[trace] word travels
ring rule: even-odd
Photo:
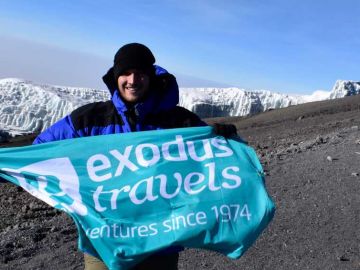
[[[235,166],[231,166],[224,168],[221,172],[221,177],[216,181],[215,175],[216,170],[215,163],[211,162],[204,165],[205,168],[207,168],[207,172],[191,172],[186,175],[176,172],[172,175],[174,179],[168,179],[168,175],[161,174],[137,181],[133,186],[129,185],[125,185],[118,189],[105,190],[103,185],[98,186],[96,190],[93,193],[94,204],[97,211],[101,212],[105,211],[110,207],[112,211],[118,208],[117,203],[122,201],[125,198],[119,196],[128,196],[133,204],[140,205],[148,201],[154,201],[160,198],[167,199],[171,199],[177,196],[181,191],[189,195],[196,195],[207,189],[212,192],[221,191],[221,189],[235,189],[239,187],[242,181],[239,175],[235,174],[241,170]],[[171,183],[172,188],[172,192],[167,192],[168,182]]]

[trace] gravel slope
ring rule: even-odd
[[[208,123],[219,122],[233,123],[237,126],[239,134],[256,149],[267,175],[266,179],[268,190],[277,206],[277,211],[271,224],[254,245],[240,260],[231,260],[213,252],[192,249],[183,251],[180,256],[179,269],[243,269],[253,270],[268,269],[360,269],[360,95],[337,100],[311,103],[268,112],[248,118],[227,118],[209,119]],[[76,229],[71,219],[64,214],[47,206],[11,184],[0,184],[0,269],[83,269],[82,254],[76,250]],[[0,146],[14,146],[27,144],[33,140],[32,136],[20,137]]]

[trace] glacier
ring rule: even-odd
[[[0,140],[7,137],[37,132],[41,132],[55,122],[69,113],[73,110],[85,104],[97,101],[104,101],[109,99],[110,95],[107,90],[49,85],[34,83],[30,81],[14,78],[0,79]],[[331,91],[316,91],[310,95],[297,95],[283,94],[265,90],[248,91],[244,89],[236,88],[180,88],[180,100],[179,105],[184,107],[196,113],[202,118],[253,115],[267,110],[280,108],[303,103],[330,99],[341,98],[345,96],[360,94],[360,82],[350,81],[338,80]]]
[[[310,95],[291,95],[272,92],[267,90],[249,91],[237,88],[188,88],[184,89],[180,89],[180,105],[196,113],[202,118],[219,117],[252,115],[258,113],[271,109],[281,108],[308,102],[324,100],[329,98],[331,92],[321,91],[317,91]]]
[[[76,108],[88,103],[108,99],[109,95],[108,91],[102,90],[97,90],[85,88],[80,88],[35,84],[29,81],[18,79],[0,79],[0,133],[3,137],[7,134],[12,136],[42,131],[55,122]]]

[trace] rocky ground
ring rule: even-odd
[[[360,95],[337,100],[312,103],[271,111],[247,118],[228,118],[208,119],[210,123],[215,121],[235,124],[240,135],[256,149],[267,175],[266,179],[268,190],[277,207],[277,211],[271,224],[242,258],[238,260],[231,260],[219,254],[207,251],[190,249],[180,253],[179,269],[215,269],[245,269],[249,270],[276,269],[332,269],[337,270],[360,269]],[[82,256],[76,246],[76,229],[71,219],[63,213],[53,209],[11,184],[0,184],[0,269],[83,269]],[[2,147],[23,145],[32,141],[33,136],[17,137],[10,142],[1,144]]]

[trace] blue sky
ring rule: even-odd
[[[234,86],[250,90],[265,89],[286,93],[310,93],[316,90],[331,90],[336,80],[359,80],[360,44],[360,0],[260,0],[214,1],[180,0],[176,1],[140,0],[135,1],[109,0],[64,0],[60,1],[38,0],[0,0],[0,78],[11,77],[18,77],[45,83],[102,88],[101,77],[111,65],[115,53],[120,46],[130,42],[144,43],[152,50],[159,64],[177,76],[180,87],[203,86]]]

